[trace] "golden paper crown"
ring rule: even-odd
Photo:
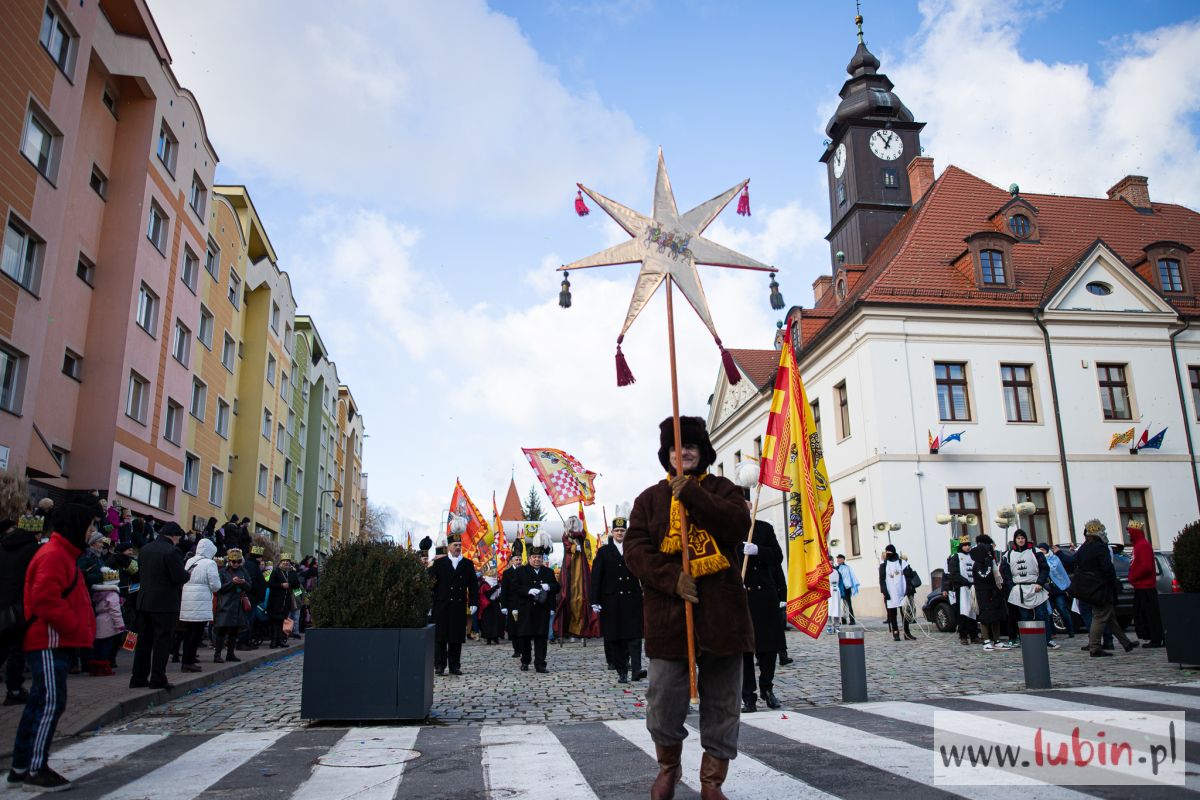
[[[265,551],[262,545],[253,545],[250,550],[252,555],[263,555]]]
[[[1106,529],[1103,523],[1102,523],[1097,519],[1093,519],[1085,522],[1085,532],[1096,534],[1104,532]]]
[[[1127,529],[1143,530],[1145,525],[1141,521],[1133,520],[1127,525]]]

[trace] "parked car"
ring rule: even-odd
[[[922,613],[927,620],[935,625],[940,632],[954,632],[957,625],[957,611],[950,603],[940,583],[936,588],[931,589],[922,607]]]

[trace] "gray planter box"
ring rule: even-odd
[[[1163,624],[1168,662],[1183,665],[1200,665],[1200,593],[1160,593],[1158,597],[1160,612]]]
[[[313,628],[306,632],[302,688],[301,717],[305,719],[336,720],[420,720],[427,717],[432,706],[433,688],[434,627],[430,625],[424,628],[402,629],[381,629]]]

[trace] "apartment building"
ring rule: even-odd
[[[303,469],[297,479],[303,488],[300,533],[300,548],[303,553],[330,552],[333,526],[333,514],[342,492],[333,484],[337,473],[336,448],[331,445],[330,432],[338,430],[336,419],[327,400],[331,388],[339,385],[336,366],[329,358],[328,351],[311,316],[296,316],[297,353],[306,352],[309,366],[305,386],[307,414],[298,421],[297,437],[305,446]]]
[[[349,387],[343,384],[337,387],[337,416],[338,430],[336,462],[338,467],[337,487],[340,491],[342,506],[336,510],[338,519],[334,527],[343,542],[356,540],[362,536],[362,521],[365,510],[362,476],[362,444],[365,433],[363,420]]]

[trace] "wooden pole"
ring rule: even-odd
[[[683,476],[682,445],[673,319],[672,279],[669,275],[665,280],[670,373],[671,383],[676,475]],[[689,675],[689,696],[692,703],[698,703],[693,611],[692,604],[684,599]],[[680,508],[682,567],[684,572],[690,576],[690,565],[688,532],[689,524],[686,510],[681,501]]]
[[[746,541],[751,544],[761,493],[762,486],[761,482],[757,484],[754,503],[751,517],[750,526]],[[749,554],[744,554],[741,572],[741,576],[744,581],[748,567]]]

